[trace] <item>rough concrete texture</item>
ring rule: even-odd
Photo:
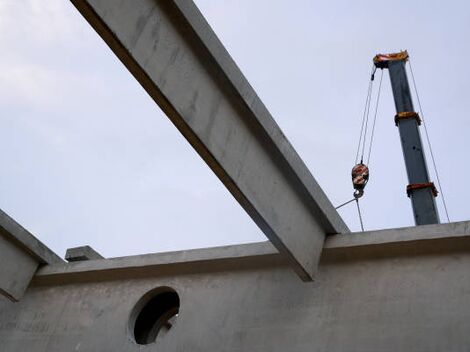
[[[11,300],[16,301],[20,299],[39,265],[47,263],[60,263],[62,260],[11,218],[7,214],[0,210],[0,294]]]
[[[0,235],[0,294],[8,298],[13,301],[18,301],[21,297],[29,284],[39,264],[37,260],[36,260],[26,252],[12,242]]]
[[[71,248],[67,249],[65,256],[65,259],[69,262],[70,262],[99,259],[103,259],[104,257],[102,256],[91,247],[87,245],[88,246],[83,246]]]
[[[75,4],[221,179],[281,252],[266,243],[172,253],[63,263],[21,231],[16,236],[6,230],[4,238],[22,250],[18,254],[9,246],[0,247],[0,255],[13,256],[11,260],[0,259],[0,264],[14,266],[26,252],[40,263],[49,263],[38,270],[21,301],[16,304],[0,298],[0,350],[41,352],[68,351],[294,351],[466,351],[470,345],[470,283],[468,269],[470,262],[470,227],[468,222],[345,235],[330,236],[324,241],[324,233],[347,231],[346,227],[192,2],[184,0],[163,1],[145,0],[136,1],[74,0]],[[179,296],[179,314],[170,330],[146,347],[135,344],[132,322],[136,314],[135,307],[148,292],[160,287],[172,288]],[[311,277],[320,258],[317,282],[301,282],[291,270],[291,264],[304,279]]]
[[[38,262],[42,264],[50,264],[63,262],[63,260],[41,242],[33,235],[0,209],[0,234],[4,236],[19,246],[26,251],[32,256],[37,259]]]
[[[305,283],[298,280],[283,257],[267,243],[200,250],[50,265],[40,269],[23,299],[15,304],[0,301],[0,340],[4,351],[141,351],[444,351],[467,351],[470,344],[470,283],[468,269],[470,262],[470,222],[428,226],[330,237],[320,263],[317,282]],[[181,304],[178,318],[172,329],[154,343],[143,347],[135,344],[129,323],[135,304],[150,290],[161,286],[173,288],[179,295]]]
[[[215,266],[219,271],[221,267],[231,268],[242,260],[245,265],[255,265],[261,262],[282,262],[283,258],[269,242],[264,242],[245,245],[239,245],[171,252],[147,254],[114,258],[103,260],[68,263],[60,263],[43,267],[36,273],[36,281],[57,283],[66,282],[76,277],[85,278],[89,280],[98,280],[138,275],[145,275],[156,271],[171,274],[180,274],[189,270],[193,272],[209,270]],[[470,240],[470,221],[447,224],[430,225],[364,232],[343,235],[327,236],[322,254],[323,261],[342,260],[349,257],[357,258],[362,257],[381,257],[381,258],[455,251],[461,248],[465,248]]]
[[[187,139],[272,242],[289,260],[299,275],[305,280],[312,279],[320,256],[325,234],[349,232],[345,224],[245,78],[192,1],[163,1],[145,0],[137,1],[73,0],[74,4]]]

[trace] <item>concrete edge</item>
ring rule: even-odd
[[[77,273],[91,271],[97,271],[134,268],[141,268],[151,266],[159,266],[168,265],[185,264],[208,261],[213,262],[230,259],[238,259],[250,257],[259,257],[268,255],[280,255],[275,248],[269,241],[247,244],[227,246],[160,253],[155,253],[140,255],[83,261],[57,264],[45,266],[38,270],[36,276],[43,276],[70,273]]]
[[[17,246],[33,256],[41,264],[55,264],[64,262],[61,258],[41,242],[33,235],[0,209],[0,235],[2,235]]]
[[[259,99],[252,100],[256,95],[252,88],[243,84],[249,84],[192,1],[167,2],[144,1],[146,14],[159,13],[165,23],[176,31],[171,30],[171,41],[176,41],[202,74],[197,76],[212,87],[215,84],[222,89],[216,89],[235,111],[227,121],[237,131],[236,124],[243,123],[244,126],[240,131],[246,132],[246,136],[237,137],[237,143],[243,143],[242,139],[246,138],[257,146],[261,160],[269,160],[260,175],[266,177],[266,171],[272,170],[278,179],[278,185],[273,184],[273,190],[286,188],[287,203],[280,203],[281,206],[263,207],[263,203],[272,202],[272,197],[259,198],[249,179],[243,176],[248,173],[239,174],[234,168],[226,168],[230,160],[225,158],[221,148],[211,147],[212,134],[202,133],[197,124],[190,123],[193,114],[190,105],[178,104],[179,97],[172,89],[163,89],[167,79],[161,79],[145,64],[152,55],[148,52],[132,49],[134,44],[126,34],[123,24],[131,13],[120,11],[116,4],[107,7],[106,2],[96,0],[71,0],[74,5],[170,119],[177,128],[276,247],[287,256],[293,267],[302,280],[313,279],[326,234],[350,232],[339,215]],[[280,226],[279,217],[282,217],[282,204],[292,205],[300,210],[291,213],[300,218],[288,226]],[[134,17],[128,20],[137,25],[140,17]],[[250,170],[257,170],[254,159],[250,163]],[[308,227],[296,229],[295,223],[302,224]],[[305,181],[307,180],[316,187],[307,188]],[[141,43],[141,48],[150,48],[149,43]],[[293,160],[296,159],[299,163],[293,168]],[[145,32],[134,33],[138,37]],[[290,220],[296,220],[295,217],[288,217]]]
[[[0,297],[4,297],[8,302],[18,302],[19,300],[18,298],[12,295],[4,289],[0,288]]]
[[[269,241],[255,243],[163,253],[159,253],[67,263],[48,265],[39,269],[35,277],[35,282],[47,282],[54,278],[67,281],[68,276],[75,278],[92,274],[93,280],[97,281],[121,277],[119,272],[128,272],[139,273],[147,275],[155,275],[169,273],[168,267],[174,267],[170,274],[174,275],[189,271],[192,272],[204,270],[232,270],[245,267],[240,263],[249,261],[251,268],[266,265],[282,265],[287,263]],[[354,233],[347,235],[332,235],[327,237],[321,261],[374,258],[407,255],[422,255],[428,253],[444,253],[457,250],[470,252],[470,221],[465,221],[447,224],[429,225]],[[228,263],[228,266],[220,266],[222,262]]]
[[[341,233],[350,233],[349,229],[307,167],[275,121],[270,113],[215,33],[193,1],[185,0],[172,0],[175,5],[194,31],[201,42],[212,56],[239,96],[257,119],[287,163],[291,168],[306,191],[311,203],[322,216],[322,222],[328,234]]]
[[[349,234],[340,234],[332,236],[327,236],[324,248],[327,249],[352,247],[377,245],[394,243],[431,240],[436,239],[470,236],[470,221],[457,222],[444,224],[437,224],[416,226],[363,232],[358,232]]]

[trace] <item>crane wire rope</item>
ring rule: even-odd
[[[363,164],[364,160],[364,154],[366,150],[367,136],[369,125],[369,118],[373,92],[373,84],[377,68],[376,68],[374,64],[372,66],[370,78],[368,86],[366,100],[362,118],[360,134],[356,152],[355,163]],[[367,155],[367,164],[369,164],[371,154],[375,131],[380,96],[383,77],[383,71],[382,69],[380,80],[374,111],[374,115]],[[363,195],[362,194],[358,196],[355,194],[354,198],[334,208],[338,209],[354,201],[355,200],[362,232],[364,229],[362,215],[359,203],[359,198]]]
[[[441,196],[442,202],[446,215],[448,221],[450,224],[450,220],[444,194],[441,183],[433,151],[428,131],[423,110],[421,104],[413,71],[410,59],[408,60],[414,88],[417,99],[421,117],[422,122],[424,127],[426,138],[430,153],[431,158],[439,189]]]
[[[337,209],[338,209],[354,201],[355,200],[357,199],[355,198],[354,198],[350,200],[344,203],[343,203],[340,205],[334,208]]]
[[[381,74],[380,79],[377,96],[376,100],[374,116],[373,125],[372,127],[370,141],[368,153],[366,165],[369,165],[372,148],[373,143],[377,117],[379,102],[383,77],[383,70],[381,70]]]
[[[356,204],[358,212],[359,219],[361,227],[362,232],[364,232],[364,228],[362,216],[359,204],[359,198],[355,198],[354,196],[354,198],[334,208],[336,209],[336,210],[354,201],[356,201]]]
[[[356,203],[359,217],[361,227],[362,231],[363,233],[364,231],[364,227],[363,223],[362,216],[359,204],[359,202],[358,198],[355,198]]]
[[[361,128],[355,160],[355,164],[357,164],[359,160],[359,155],[361,148],[361,144],[363,141],[363,135],[365,141],[365,135],[367,132],[368,119],[370,107],[370,103],[372,91],[373,82],[374,78],[375,67],[376,66],[372,65],[371,75],[371,79],[369,81],[367,92],[366,101],[363,113]],[[362,163],[363,156],[364,152],[364,147],[362,150],[361,163]]]
[[[369,118],[371,101],[372,97],[373,81],[373,75],[372,73],[370,84],[371,89],[369,90],[369,94],[367,108],[367,115],[366,113],[364,132],[362,143],[362,148],[360,162],[362,165],[367,137]]]

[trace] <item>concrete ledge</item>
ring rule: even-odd
[[[44,264],[63,263],[61,259],[5,213],[0,210],[0,294],[13,301],[18,301],[21,297],[28,286],[39,265]]]
[[[452,223],[416,226],[400,228],[370,231],[347,234],[340,234],[328,237],[325,242],[325,249],[333,248],[366,246],[375,245],[395,243],[404,243],[412,241],[422,241],[447,238],[470,236],[470,221],[461,221]]]
[[[287,265],[286,261],[269,242],[255,243],[230,246],[134,256],[49,265],[43,267],[37,272],[34,282],[38,284],[63,283],[82,280],[91,281],[113,280],[127,277],[146,276],[179,275],[186,273],[199,272],[233,270],[243,270],[248,268]],[[437,255],[452,252],[470,252],[470,221],[455,223],[412,227],[329,236],[326,240],[320,263],[337,262],[348,260],[371,260],[391,257],[406,256]]]
[[[49,265],[41,268],[33,279],[35,284],[61,284],[73,281],[101,281],[151,276],[180,275],[185,273],[206,272],[213,272],[227,270],[241,270],[256,267],[287,264],[287,262],[268,241],[257,243],[219,247],[162,253],[158,253],[124,257]]]
[[[63,262],[63,260],[40,241],[33,235],[0,209],[0,234],[7,238],[32,256],[41,264],[50,264]]]
[[[100,259],[104,259],[104,257],[102,256],[91,247],[87,245],[85,246],[76,247],[72,248],[69,248],[66,250],[65,259],[69,262],[83,261],[90,260]]]
[[[393,257],[410,256],[436,255],[460,252],[470,252],[470,221],[445,224],[428,225],[382,230],[355,233],[350,235],[339,235],[331,236],[326,240],[321,262],[332,262],[381,259]]]

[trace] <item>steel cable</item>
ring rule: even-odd
[[[448,222],[450,222],[450,220],[444,194],[441,183],[433,151],[427,127],[423,110],[421,104],[413,71],[410,59],[409,61],[409,65],[413,83],[414,88],[418,103],[422,122],[424,127],[427,143],[429,148],[434,170],[435,172],[439,190],[441,193],[441,198]]]
[[[359,218],[362,231],[363,233],[364,231],[364,227],[363,223],[362,216],[359,204],[359,201],[356,197],[356,202]]]
[[[361,148],[361,144],[363,144],[363,137],[365,140],[365,136],[364,129],[367,131],[368,118],[370,105],[370,101],[371,97],[373,81],[374,69],[375,65],[372,65],[371,76],[371,78],[368,85],[366,101],[363,113],[361,128],[355,160],[355,164],[357,164],[359,160],[359,155]],[[364,150],[364,147],[362,151],[361,162],[362,162]]]
[[[380,79],[377,96],[376,102],[375,109],[373,124],[372,128],[370,141],[368,154],[367,161],[367,165],[369,165],[372,148],[374,137],[376,122],[378,110],[380,96],[383,77],[383,70],[381,70],[381,74]]]

